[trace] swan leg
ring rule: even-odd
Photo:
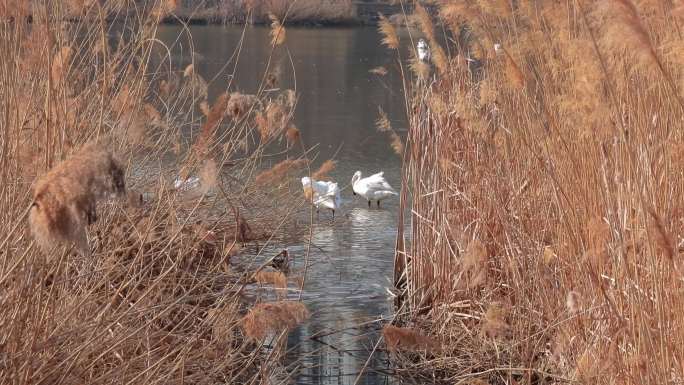
[[[368,207],[371,208],[371,202],[369,199],[368,203]]]
[[[332,219],[334,222],[335,211],[336,210],[332,209]]]
[[[380,208],[380,200],[377,200],[377,207]]]

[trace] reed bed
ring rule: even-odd
[[[679,170],[683,137],[681,16],[672,2],[614,0],[606,1],[442,1],[439,21],[416,11],[433,54],[427,77],[422,69],[406,73],[410,127],[404,152],[402,207],[410,206],[411,233],[405,233],[400,219],[394,278],[401,291],[398,303],[413,312],[399,323],[440,340],[442,350],[412,356],[396,355],[402,374],[441,383],[500,384],[578,383],[587,384],[662,384],[684,382],[682,259],[684,180]],[[381,21],[385,44],[394,50],[398,45],[393,29]],[[453,38],[447,46],[439,47],[434,35],[444,33]],[[394,337],[391,346],[402,346]]]
[[[208,94],[208,83],[193,64],[176,69],[156,36],[159,20],[174,16],[175,1],[150,2],[133,16],[120,1],[18,2],[1,3],[0,9],[0,99],[0,273],[0,383],[108,384],[215,383],[259,383],[269,377],[279,358],[261,348],[264,342],[246,338],[241,321],[252,305],[242,294],[254,271],[230,262],[238,254],[248,260],[261,256],[266,246],[291,233],[292,214],[307,202],[290,198],[294,192],[301,194],[297,177],[290,186],[277,172],[277,183],[260,175],[276,155],[265,153],[281,147],[282,156],[296,156],[291,141],[299,141],[298,135],[286,134],[295,106],[295,91],[265,92],[255,84],[255,94],[239,93],[235,84],[225,84],[225,92],[217,97]],[[263,137],[255,117],[271,109],[280,108],[279,127]],[[261,273],[260,282],[288,288],[281,275]],[[271,320],[270,329],[286,330],[295,324],[281,311],[282,323]],[[292,303],[296,320],[305,320],[305,305]],[[289,158],[300,167],[308,162],[303,158]]]

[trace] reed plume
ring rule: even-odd
[[[244,94],[238,92],[230,93],[230,98],[228,102],[227,108],[227,112],[233,120],[238,120],[242,118],[259,102],[258,98],[254,95]]]
[[[525,77],[522,71],[511,55],[506,48],[502,48],[504,52],[505,56],[505,72],[510,85],[516,89],[520,89],[524,88],[525,84]]]
[[[62,83],[65,79],[68,73],[71,59],[72,61],[73,53],[71,47],[65,46],[60,49],[54,56],[52,60],[51,73],[51,81],[56,85]]]
[[[482,328],[482,332],[485,336],[494,338],[503,335],[508,330],[509,326],[505,320],[505,316],[503,308],[499,303],[491,303],[488,307],[486,311]]]
[[[286,31],[280,20],[273,14],[269,14],[269,18],[271,21],[271,29],[270,33],[271,39],[271,44],[274,46],[282,45],[285,41],[286,37]]]
[[[97,201],[105,198],[112,193],[120,195],[125,193],[125,181],[123,168],[110,152],[102,144],[90,143],[85,145],[77,152],[57,165],[37,181],[33,196],[33,202],[29,218],[32,234],[45,253],[49,253],[55,245],[75,244],[84,255],[89,255],[86,227],[97,220],[96,207]]]
[[[213,141],[216,130],[223,119],[223,117],[228,107],[229,95],[226,93],[222,93],[213,104],[204,124],[202,125],[199,136],[194,145],[195,151],[202,156],[207,156],[211,145]]]
[[[270,102],[266,107],[264,111],[258,112],[255,116],[255,120],[260,136],[262,142],[266,142],[280,134],[287,126],[291,115],[288,112],[287,99],[282,98],[278,100]]]
[[[391,123],[388,117],[388,116],[382,108],[382,107],[378,106],[378,114],[379,116],[375,123],[376,127],[376,129],[380,132],[387,132],[392,131],[392,128]]]
[[[271,271],[261,270],[256,273],[254,277],[256,281],[260,286],[271,285],[274,287],[279,298],[284,298],[287,294],[288,283],[287,276],[283,272],[277,271]]]
[[[286,131],[285,134],[286,139],[288,147],[292,146],[299,141],[300,137],[300,132],[298,128],[293,124],[290,124],[290,125]]]
[[[399,49],[399,40],[398,36],[394,27],[384,15],[380,14],[379,15],[378,29],[382,37],[382,43],[390,49]]]
[[[333,160],[329,159],[324,162],[312,175],[312,179],[317,180],[324,180],[328,178],[328,174],[336,168],[336,166],[337,162]]]
[[[637,7],[629,0],[609,0],[607,1],[598,3],[597,11],[603,17],[603,36],[601,40],[605,47],[617,55],[626,55],[635,59],[637,64],[641,64],[648,68],[659,63],[659,59],[648,33],[641,20]]]
[[[246,335],[255,340],[261,340],[271,333],[278,333],[282,331],[292,329],[308,319],[310,315],[308,310],[304,304],[300,302],[290,301],[279,301],[268,303],[260,303],[251,308],[246,316],[242,319],[241,324]]]
[[[213,159],[209,159],[204,162],[199,174],[201,190],[203,194],[206,194],[217,186],[218,172],[216,163]]]
[[[439,345],[437,341],[430,337],[423,334],[419,331],[415,329],[399,327],[391,325],[385,325],[382,330],[382,334],[388,350],[393,352],[402,351],[424,351],[431,352],[439,349]]]
[[[187,65],[183,71],[183,77],[189,77],[193,76],[195,72],[195,68],[194,63],[192,64]]]
[[[265,185],[274,181],[283,180],[286,176],[288,172],[292,171],[305,166],[307,162],[305,159],[286,159],[274,165],[271,169],[265,170],[258,174],[255,179],[256,184],[261,185]]]
[[[399,136],[399,135],[394,132],[393,131],[390,135],[391,140],[390,144],[395,153],[400,156],[403,156],[404,152],[404,144]]]

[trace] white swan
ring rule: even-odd
[[[430,48],[425,40],[421,38],[417,44],[417,48],[418,56],[419,60],[423,62],[429,62],[431,58]]]
[[[181,191],[188,191],[199,187],[200,183],[200,178],[195,176],[190,176],[186,178],[183,178],[179,176],[174,180],[174,189]]]
[[[368,206],[371,207],[371,201],[375,200],[377,202],[377,206],[380,207],[380,201],[389,197],[398,195],[385,179],[384,176],[384,172],[380,172],[367,177],[363,179],[361,171],[357,171],[352,178],[353,195],[359,195],[368,200]]]
[[[308,177],[304,177],[301,179],[303,187],[306,193],[307,188],[311,188],[313,195],[313,203],[317,210],[321,207],[325,207],[332,210],[332,216],[334,220],[335,210],[339,208],[341,204],[340,190],[337,183],[326,181],[315,181]]]

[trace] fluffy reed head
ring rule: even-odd
[[[269,334],[291,329],[297,326],[310,317],[309,311],[303,303],[292,301],[280,301],[268,303],[260,303],[251,308],[246,316],[242,319],[241,324],[246,335],[256,340],[261,340]]]
[[[391,122],[390,121],[387,114],[385,112],[382,108],[383,107],[378,106],[378,118],[375,123],[376,125],[376,129],[380,132],[388,132],[392,130]]]
[[[259,185],[264,185],[275,182],[281,183],[280,181],[284,180],[288,172],[298,169],[305,166],[307,162],[305,159],[287,159],[278,163],[271,168],[263,171],[256,176],[255,181]]]
[[[285,41],[286,37],[286,31],[280,20],[273,14],[269,14],[269,18],[271,21],[271,29],[270,33],[271,37],[271,44],[274,46],[282,45]]]
[[[33,236],[44,251],[48,253],[54,246],[72,243],[76,245],[85,256],[89,254],[85,227],[97,220],[96,207],[97,201],[113,193],[120,195],[125,193],[125,180],[123,168],[106,147],[95,142],[84,146],[77,152],[57,165],[37,181],[33,197],[33,204],[28,218]]]
[[[290,147],[299,141],[300,137],[300,132],[298,128],[293,124],[290,124],[288,128],[285,133],[286,140],[288,145],[288,147]]]
[[[227,107],[227,112],[233,120],[238,120],[242,118],[258,103],[258,98],[254,95],[244,94],[237,92],[233,92],[230,96]]]
[[[324,162],[312,175],[312,179],[317,180],[324,180],[328,178],[328,174],[336,168],[336,166],[337,162],[331,159],[329,159]]]
[[[385,325],[382,330],[382,334],[388,350],[393,352],[400,351],[424,351],[431,352],[439,349],[439,345],[437,341],[432,338],[421,333],[419,330],[415,329],[399,327],[391,325]]]
[[[399,38],[395,29],[391,22],[383,15],[379,13],[379,18],[378,29],[382,37],[382,43],[386,46],[391,49],[399,49]]]

